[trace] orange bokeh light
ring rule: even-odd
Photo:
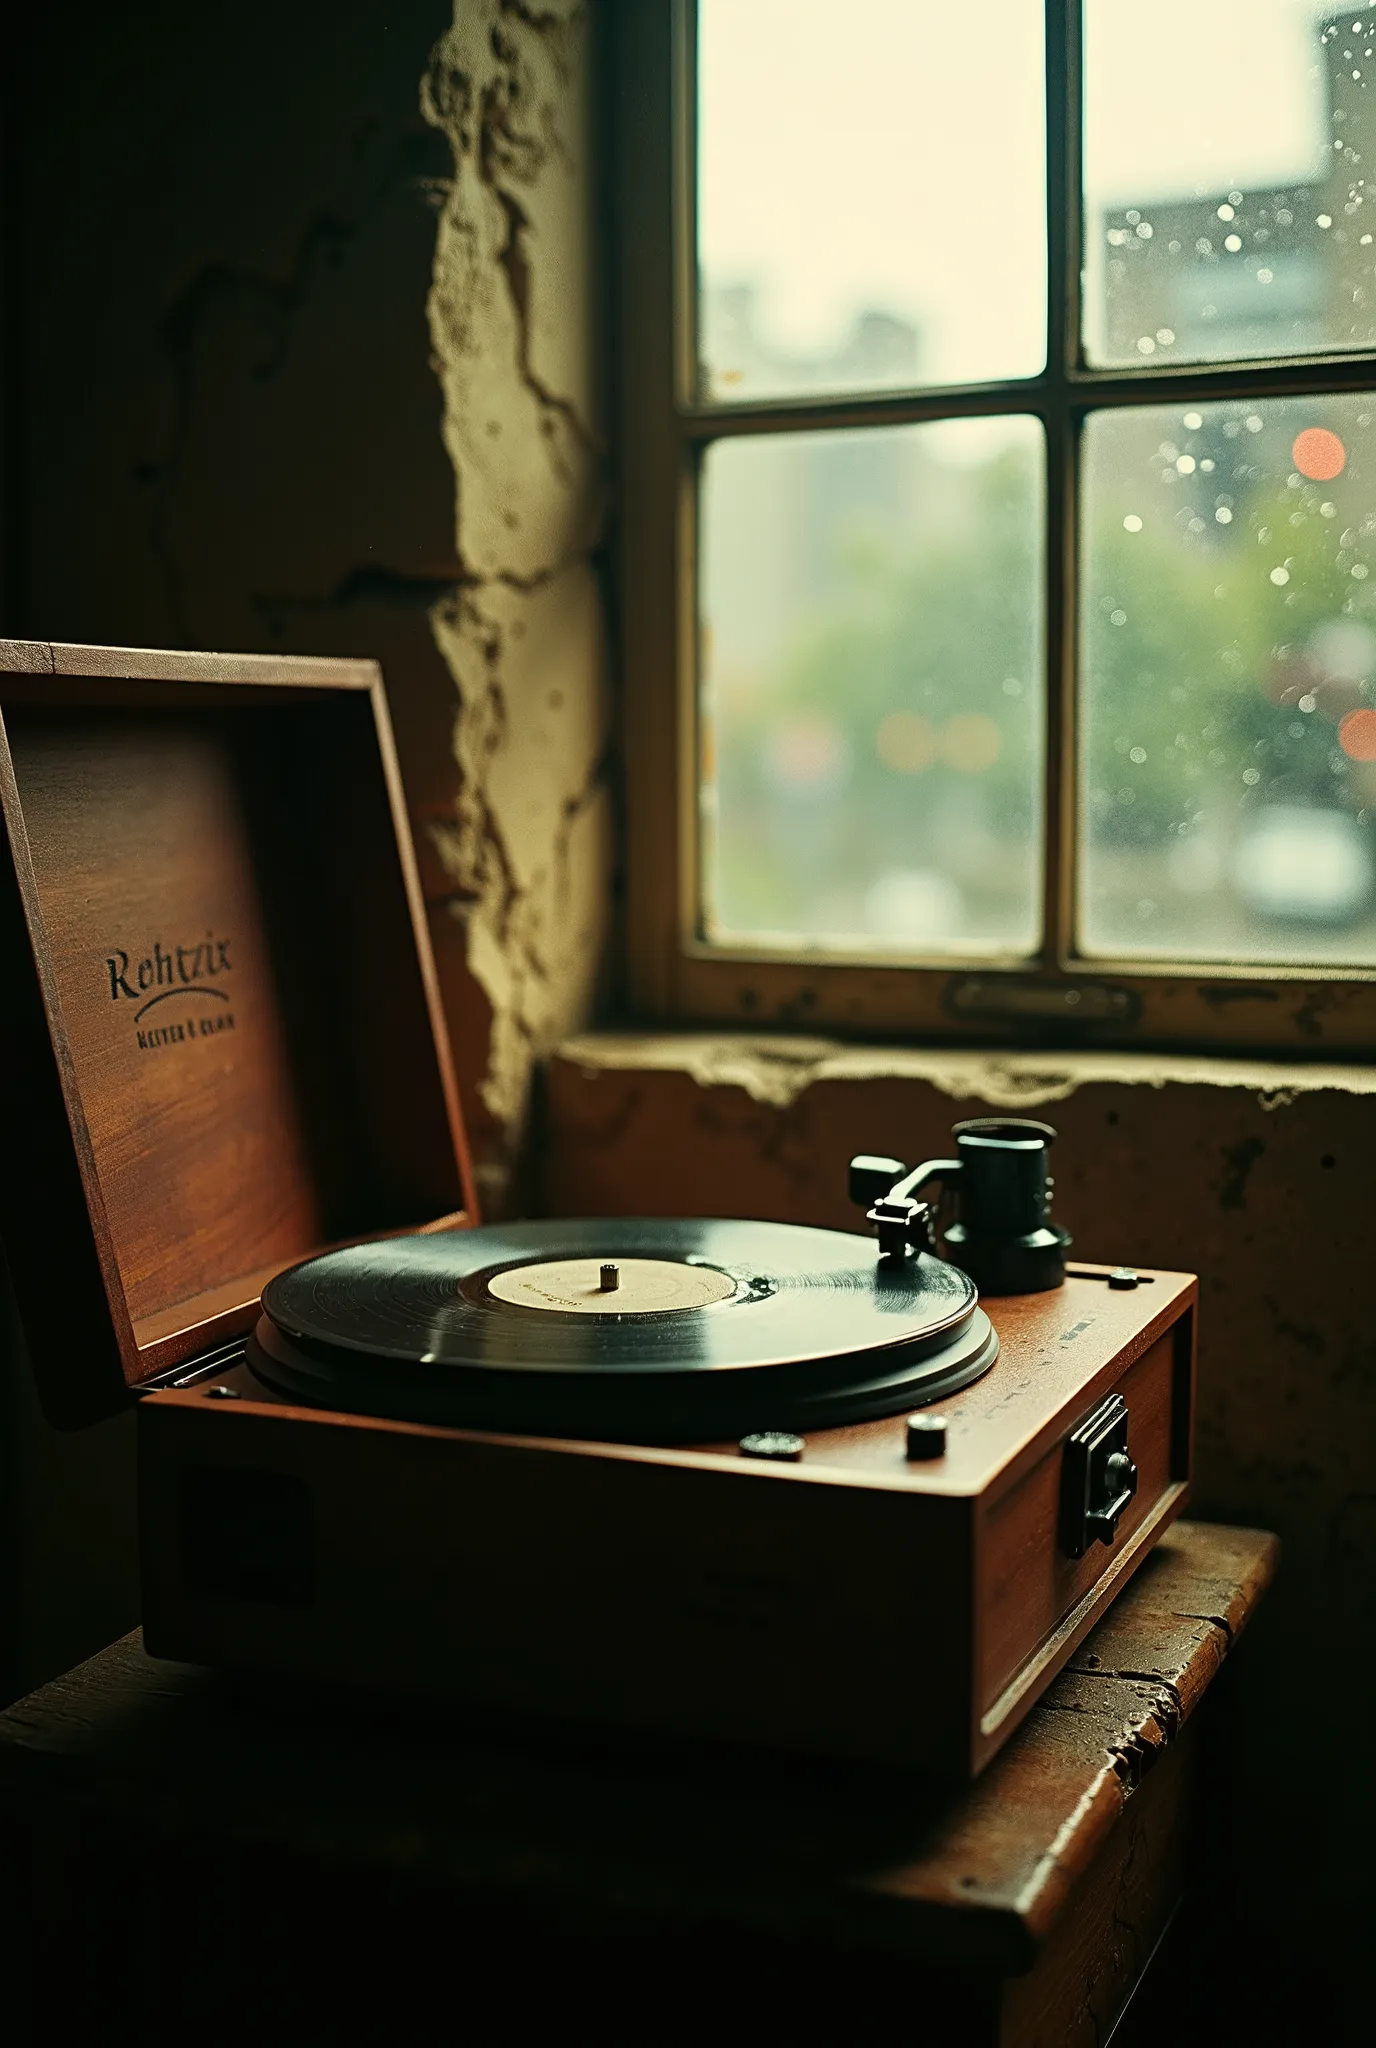
[[[1304,476],[1315,481],[1327,481],[1337,477],[1345,467],[1346,455],[1344,444],[1337,434],[1320,426],[1303,429],[1296,437],[1292,446],[1292,456],[1296,469]]]
[[[1347,713],[1339,725],[1339,742],[1344,753],[1352,760],[1364,762],[1376,761],[1376,709],[1360,708]]]

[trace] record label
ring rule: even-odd
[[[633,1315],[698,1310],[729,1299],[736,1290],[735,1280],[714,1266],[662,1259],[611,1257],[546,1260],[505,1269],[488,1279],[488,1291],[494,1298],[517,1306],[564,1313]]]

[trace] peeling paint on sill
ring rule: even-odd
[[[445,398],[444,437],[456,477],[455,529],[461,580],[431,611],[432,627],[459,694],[453,748],[462,779],[452,818],[430,825],[433,843],[455,890],[450,912],[465,923],[468,965],[490,1001],[493,1020],[483,1101],[517,1144],[535,1060],[590,1015],[606,946],[614,866],[608,763],[610,714],[604,611],[597,561],[605,513],[606,475],[595,395],[586,6],[551,0],[537,10],[513,0],[456,0],[455,24],[437,46],[421,90],[424,116],[449,139],[455,165],[438,232],[429,317],[435,364]]]
[[[1309,1065],[1300,1068],[1253,1060],[1102,1052],[1008,1053],[850,1046],[823,1039],[748,1036],[740,1034],[592,1032],[572,1037],[560,1044],[557,1057],[588,1072],[677,1071],[704,1088],[737,1087],[758,1103],[788,1109],[811,1087],[824,1082],[894,1079],[924,1082],[956,1101],[968,1100],[1011,1111],[1028,1110],[1066,1100],[1087,1084],[1123,1084],[1160,1089],[1184,1084],[1243,1089],[1254,1094],[1263,1110],[1283,1109],[1305,1094],[1328,1090],[1361,1095],[1376,1094],[1376,1068]]]

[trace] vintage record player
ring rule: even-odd
[[[1010,1118],[958,1125],[955,1157],[918,1166],[862,1154],[850,1164],[858,1230],[639,1216],[477,1227],[442,1014],[379,674],[372,663],[181,655],[23,644],[0,653],[0,798],[9,856],[0,860],[6,1168],[0,1226],[46,1410],[73,1428],[138,1397],[144,1629],[152,1653],[252,1671],[972,1774],[995,1752],[1185,1502],[1191,1466],[1195,1283],[1189,1275],[1065,1265],[1066,1237],[1050,1219],[1046,1127]],[[959,1212],[938,1241],[938,1188]]]

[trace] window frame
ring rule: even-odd
[[[705,404],[695,396],[695,0],[616,0],[611,13],[611,105],[615,109],[616,365],[619,402],[618,604],[626,770],[626,992],[632,1013],[647,1021],[963,1041],[1260,1049],[1312,1056],[1376,1052],[1376,970],[1089,957],[1075,950],[1077,594],[1080,443],[1086,414],[1107,408],[1376,390],[1376,350],[1230,363],[1098,370],[1083,362],[1080,328],[1081,185],[1080,8],[1077,0],[1046,0],[1048,343],[1046,369],[1035,378],[883,394]],[[1042,946],[1030,960],[884,959],[710,945],[698,937],[696,501],[699,454],[713,440],[747,434],[928,421],[994,413],[1037,416],[1046,435],[1046,703]]]

